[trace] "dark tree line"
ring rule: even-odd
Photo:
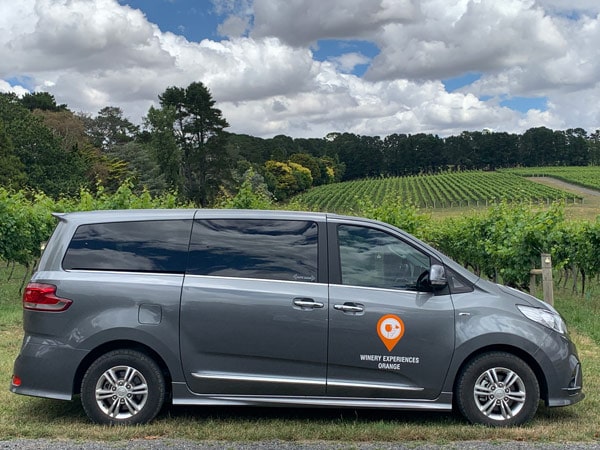
[[[335,135],[327,145],[332,148],[331,156],[337,157],[346,167],[344,180],[378,176],[399,176],[453,170],[494,170],[500,168],[523,166],[527,167],[540,166],[576,166],[600,164],[600,130],[590,135],[580,128],[556,131],[543,127],[529,129],[521,135],[502,132],[472,132],[466,131],[457,136],[442,138],[429,134],[392,134],[384,138],[359,136],[346,133]]]
[[[342,173],[341,179],[346,180],[384,176],[400,176],[454,170],[492,170],[512,167],[600,165],[600,129],[591,134],[580,128],[564,130],[552,130],[544,127],[530,128],[522,134],[511,134],[504,132],[476,131],[465,131],[459,135],[443,138],[430,134],[392,134],[383,138],[375,136],[363,136],[350,133],[332,133],[321,139],[295,139],[285,136],[264,139],[243,135],[229,134],[228,145],[234,149],[237,157],[258,165],[269,159],[285,161],[297,154],[306,154],[314,157],[329,158]]]
[[[74,194],[82,187],[92,190],[99,184],[111,192],[127,180],[139,189],[146,188],[153,194],[176,190],[182,199],[204,206],[212,205],[222,197],[235,194],[248,175],[254,186],[262,176],[263,184],[279,201],[311,186],[344,180],[385,176],[399,176],[453,170],[484,170],[520,166],[600,165],[600,129],[589,135],[584,129],[552,130],[544,127],[532,128],[521,134],[484,131],[468,131],[444,138],[430,134],[392,134],[383,138],[345,133],[332,133],[322,138],[294,138],[282,135],[267,139],[226,132],[228,124],[206,87],[199,81],[185,88],[170,86],[158,98],[160,106],[150,108],[142,126],[132,124],[118,107],[106,106],[95,117],[74,113],[64,104],[57,104],[53,96],[45,92],[28,94],[20,98],[13,94],[0,94],[0,186],[40,190],[54,197]]]

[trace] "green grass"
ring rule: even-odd
[[[550,177],[574,184],[593,189],[600,190],[600,166],[568,166],[566,167],[536,167],[526,168],[508,169],[502,170],[502,172],[511,173],[526,177]]]
[[[286,409],[215,407],[166,407],[156,420],[148,425],[132,427],[105,427],[90,424],[78,402],[66,402],[13,395],[7,388],[12,372],[12,365],[21,345],[22,333],[20,318],[21,310],[19,288],[23,274],[20,268],[18,278],[6,282],[6,269],[0,269],[0,379],[5,380],[5,387],[0,392],[0,439],[35,438],[106,441],[153,440],[158,438],[221,441],[260,441],[265,440],[300,441],[383,442],[444,443],[477,440],[503,441],[510,440],[533,442],[590,442],[600,440],[600,334],[600,287],[596,285],[590,287],[585,297],[558,292],[555,296],[557,307],[566,317],[582,358],[584,368],[586,400],[569,408],[548,409],[542,405],[533,421],[526,426],[508,429],[497,429],[468,425],[459,415],[444,413],[424,413],[389,411],[290,408]]]

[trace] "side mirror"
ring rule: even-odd
[[[446,286],[447,282],[445,270],[444,266],[438,264],[434,264],[430,266],[429,275],[429,281],[432,287],[441,287]]]

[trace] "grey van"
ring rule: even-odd
[[[14,365],[11,392],[70,401],[77,395],[91,421],[106,424],[136,424],[151,421],[167,401],[175,405],[243,405],[378,408],[449,411],[455,406],[470,422],[496,426],[522,425],[534,416],[541,398],[550,407],[570,405],[583,399],[581,363],[561,316],[550,306],[525,293],[482,280],[436,250],[395,227],[371,220],[330,214],[229,210],[141,210],[58,214],[58,225],[23,296],[24,341]]]

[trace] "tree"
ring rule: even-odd
[[[228,153],[237,161],[242,159],[254,164],[261,165],[267,160],[271,158],[272,151],[268,141],[260,138],[242,134],[227,133],[227,145]]]
[[[36,92],[34,93],[27,93],[22,97],[20,101],[22,105],[31,111],[33,111],[37,109],[45,111],[63,111],[68,109],[66,104],[57,105],[54,96],[46,92]]]
[[[268,140],[268,142],[272,150],[270,155],[270,159],[279,161],[283,161],[287,159],[291,154],[296,152],[297,146],[292,138],[284,135],[278,135]]]
[[[415,160],[414,165],[419,168],[420,172],[432,173],[442,168],[446,168],[446,160],[443,147],[443,141],[437,136],[431,134],[419,133],[414,135],[409,136],[409,146],[413,155],[415,155]]]
[[[591,165],[600,165],[600,130],[597,129],[589,136],[588,141],[590,160]]]
[[[327,145],[328,141],[322,138],[298,138],[294,140],[299,152],[306,153],[313,156],[317,157],[321,157],[326,156],[327,149]]]
[[[401,176],[405,175],[411,171],[411,158],[408,157],[408,136],[405,134],[392,134],[383,139],[383,155],[386,174],[392,176]]]
[[[150,145],[136,142],[128,142],[128,143],[116,145],[114,151],[114,157],[118,157],[118,161],[123,161],[127,163],[128,173],[128,179],[133,182],[134,192],[142,192],[146,188],[151,195],[160,195],[169,190],[169,187],[164,174],[154,158]]]
[[[341,163],[345,164],[344,180],[349,180],[370,177],[375,177],[380,175],[383,169],[383,146],[379,137],[361,136],[350,133],[345,133],[341,134],[332,134],[328,135],[329,144],[335,154],[337,154]]]
[[[568,159],[563,163],[567,165],[575,165],[580,166],[588,164],[590,159],[589,145],[587,139],[587,133],[583,128],[567,129],[564,133],[566,140],[566,152],[568,155]]]
[[[226,134],[223,129],[229,126],[219,109],[214,107],[215,103],[208,89],[200,82],[194,82],[186,88],[168,87],[163,94],[159,95],[161,109],[151,108],[146,119],[153,133],[157,133],[157,139],[153,139],[156,158],[161,159],[162,148],[156,147],[157,141],[167,144],[165,159],[168,163],[167,169],[169,173],[166,177],[169,182],[174,182],[173,163],[178,160],[183,193],[186,198],[204,207],[212,203],[216,197],[223,182],[230,178],[230,159],[226,151]]]
[[[312,184],[312,177],[309,169],[299,164],[288,161],[287,163],[273,160],[270,160],[265,163],[265,178],[270,191],[275,195],[276,200],[281,201],[285,201],[293,195],[308,189]]]
[[[156,147],[162,149],[161,155],[157,155],[152,145],[153,137],[148,134],[140,133],[139,127],[134,124],[124,117],[122,109],[114,106],[108,106],[101,109],[94,118],[85,115],[81,116],[86,128],[86,132],[94,145],[102,150],[103,157],[107,160],[112,162],[111,167],[119,167],[123,170],[118,185],[122,184],[126,179],[132,182],[137,192],[141,192],[145,187],[151,193],[156,195],[162,193],[169,188],[176,190],[180,188],[180,184],[178,180],[179,162],[174,163],[175,168],[171,171],[169,162],[158,157],[169,153],[168,148],[158,135],[154,136]],[[174,172],[175,176],[171,176],[172,182],[167,181],[169,172]],[[164,170],[160,168],[160,163],[164,164]]]
[[[226,208],[241,209],[268,209],[272,207],[272,200],[273,196],[269,190],[263,177],[250,167],[243,175],[241,184],[235,196],[228,198],[223,201],[222,206]]]
[[[20,188],[24,183],[26,179],[23,165],[19,159],[14,153],[14,147],[8,134],[6,133],[3,122],[0,119],[0,184],[7,187]]]
[[[182,193],[183,189],[182,160],[182,151],[178,145],[173,126],[176,115],[175,108],[167,106],[161,109],[151,107],[145,120],[147,126],[151,131],[147,140],[154,160],[160,169],[169,189]]]
[[[19,159],[24,167],[24,171],[27,177],[26,184],[33,189],[40,190],[53,197],[78,192],[81,186],[86,185],[86,160],[79,152],[65,149],[62,145],[62,137],[46,126],[40,118],[33,115],[30,111],[23,107],[15,96],[0,94],[0,121],[4,121],[5,131],[11,140],[14,147],[14,153]]]
[[[77,156],[81,164],[80,170],[85,174],[89,186],[93,186],[99,182],[111,191],[115,191],[126,179],[130,178],[131,174],[126,163],[122,159],[109,154],[103,154],[100,149],[92,144],[86,130],[84,117],[75,114],[68,109],[59,111],[37,110],[33,112],[34,116],[41,118],[46,126],[53,131],[54,135],[60,137],[60,145],[65,153],[71,153]]]
[[[555,149],[555,132],[545,127],[529,128],[520,138],[520,163],[524,166],[545,166],[551,164],[554,159],[556,154]]]
[[[134,140],[140,129],[123,116],[123,112],[121,108],[112,106],[108,106],[101,109],[95,118],[83,115],[82,116],[86,128],[86,132],[90,138],[92,143],[95,147],[100,148],[106,152],[111,152],[116,145],[125,144]]]
[[[312,179],[312,185],[319,185],[327,183],[328,180],[326,168],[325,164],[317,158],[310,155],[306,153],[297,153],[290,156],[289,161],[300,165],[310,170],[310,172]]]

